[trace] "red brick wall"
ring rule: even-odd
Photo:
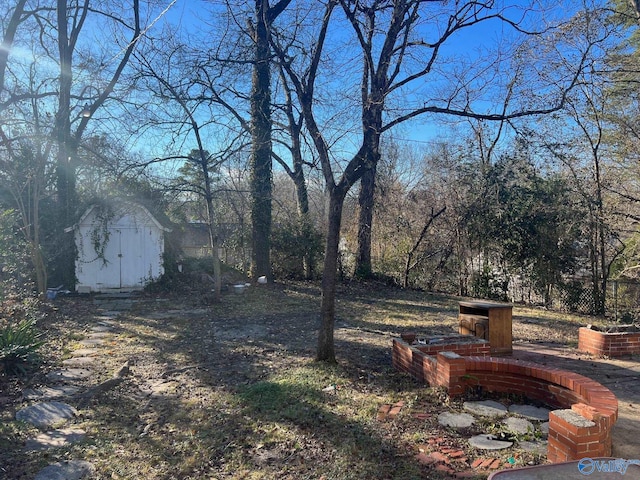
[[[611,456],[611,418],[601,413],[595,408],[582,403],[572,404],[571,411],[563,410],[557,410],[550,413],[549,423],[550,421],[547,458],[554,462],[569,461],[588,457]],[[567,418],[567,412],[577,414],[579,419],[576,423]]]
[[[451,343],[443,344],[421,345],[414,345],[418,350],[428,355],[435,356],[438,352],[447,351],[455,353],[462,356],[490,356],[490,345],[488,341],[480,339],[475,340],[477,341],[466,343]]]
[[[550,428],[547,458],[552,462],[575,460],[589,456],[611,456],[611,429],[617,418],[618,402],[610,390],[598,383],[577,373],[517,360],[484,356],[462,356],[453,352],[443,351],[435,352],[435,357],[422,351],[422,346],[412,346],[401,340],[393,339],[392,361],[395,368],[408,373],[418,380],[434,386],[445,387],[451,396],[462,395],[468,387],[480,386],[488,391],[525,394],[527,397],[537,399],[552,407],[564,409],[550,415]],[[581,423],[575,419],[584,419]]]
[[[598,356],[617,357],[636,354],[640,354],[640,332],[631,332],[609,333],[602,332],[585,327],[579,328],[579,341],[578,350]]]

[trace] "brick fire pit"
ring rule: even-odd
[[[422,343],[418,336],[411,343],[400,339],[393,339],[392,361],[395,368],[408,373],[416,379],[432,386],[444,387],[450,396],[462,395],[469,387],[480,387],[487,391],[523,394],[556,409],[550,413],[549,439],[547,457],[550,462],[559,462],[577,460],[586,457],[611,456],[611,430],[618,417],[618,401],[611,391],[597,382],[576,373],[534,363],[507,358],[490,357],[485,353],[465,353],[482,347],[471,341],[452,346],[445,342],[428,344],[429,338]]]

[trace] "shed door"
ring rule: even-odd
[[[147,269],[145,265],[144,245],[145,235],[140,230],[145,230],[145,228],[118,228],[118,238],[114,239],[114,246],[118,246],[118,251],[113,258],[118,262],[118,267],[120,278],[120,288],[142,287],[144,284],[144,276]]]
[[[104,255],[107,260],[107,265],[102,265],[98,275],[97,284],[102,288],[138,288],[144,286],[144,274],[146,270],[144,263],[144,250],[143,245],[144,237],[137,228],[119,227],[110,230],[108,243],[105,247]]]

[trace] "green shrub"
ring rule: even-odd
[[[308,278],[313,276],[316,270],[323,253],[323,238],[320,232],[309,222],[305,220],[297,220],[274,225],[272,233],[272,254],[273,272],[276,277],[283,278]],[[309,263],[305,268],[305,262]]]
[[[27,365],[35,363],[39,359],[38,350],[44,343],[41,339],[41,335],[36,328],[34,319],[24,319],[15,324],[8,324],[0,328],[0,363],[3,367],[5,372],[12,374],[25,373]]]
[[[471,295],[477,298],[490,299],[494,300],[507,301],[508,282],[505,278],[494,273],[486,264],[481,271],[477,271],[473,273],[471,283]]]
[[[618,319],[619,323],[627,325],[631,325],[635,323],[636,321],[636,314],[632,311],[625,310],[620,312],[619,313]]]
[[[20,227],[18,214],[14,210],[6,209],[0,209],[0,302],[14,295],[21,296],[33,291],[35,274],[32,261],[29,256],[29,250],[22,233]]]

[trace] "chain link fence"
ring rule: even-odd
[[[552,307],[558,310],[590,315],[595,314],[598,310],[596,305],[596,301],[592,286],[589,282],[577,281],[568,282],[562,286],[555,289],[555,294],[552,299],[553,304]]]
[[[607,316],[611,317],[617,322],[627,324],[638,323],[640,316],[640,282],[631,280],[614,280],[607,283],[607,300],[606,304]]]
[[[605,315],[617,323],[638,323],[640,319],[640,281],[628,280],[612,280],[607,283],[605,307]],[[564,284],[553,289],[549,296],[550,304],[548,301],[546,306],[556,310],[589,315],[597,314],[598,310],[592,285],[589,281],[581,279],[569,281]],[[510,299],[515,302],[531,305],[545,306],[545,299],[527,281],[517,278],[510,282],[508,295]]]

